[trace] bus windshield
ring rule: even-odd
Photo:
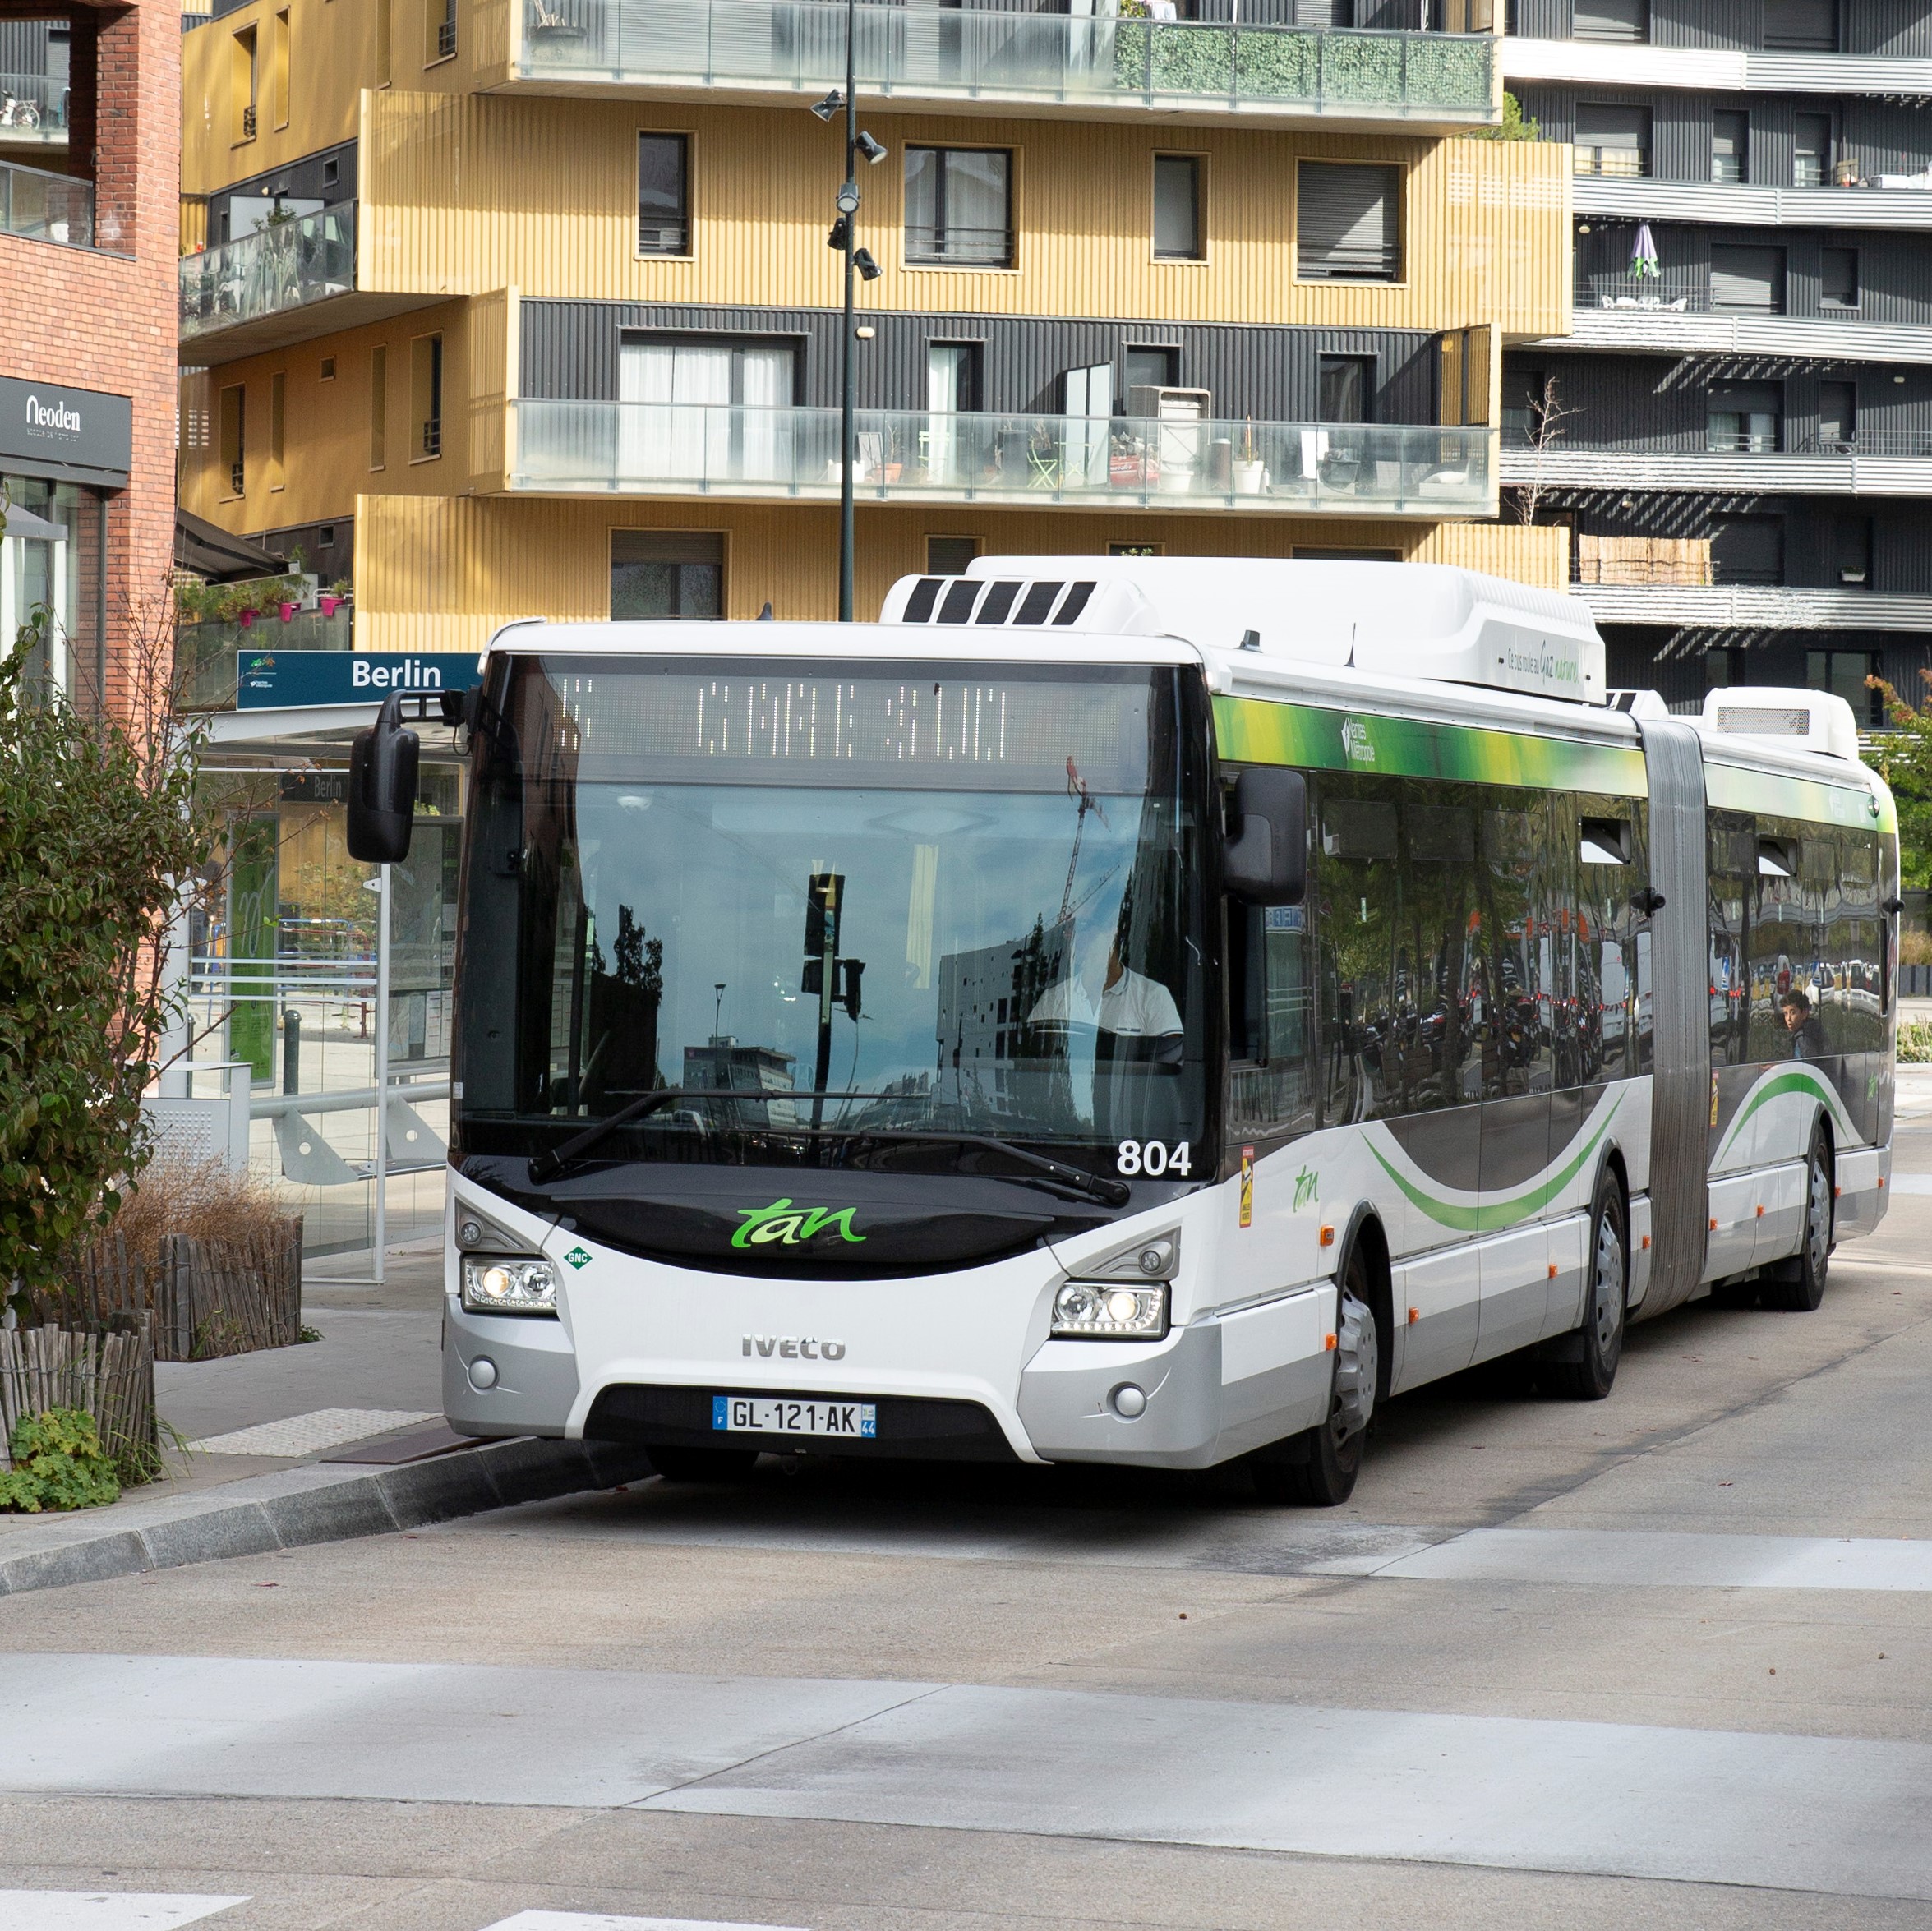
[[[1123,1139],[1183,1149],[1178,1172],[1201,1174],[1206,986],[1203,983],[1198,847],[1206,726],[1186,675],[1170,669],[523,657],[498,663],[477,747],[462,933],[459,1134],[463,1153],[540,1156],[656,1091],[666,1099],[609,1133],[587,1159],[776,1164],[829,1159],[869,1135],[932,1140],[927,1172],[958,1166],[948,1133],[1051,1145],[1054,1157],[1112,1174]]]

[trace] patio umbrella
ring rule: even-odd
[[[1647,277],[1658,279],[1661,271],[1653,235],[1648,221],[1639,224],[1633,242],[1630,262],[1630,270],[1632,279],[1639,282]]]

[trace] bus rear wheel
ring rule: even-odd
[[[1358,1247],[1351,1255],[1341,1288],[1329,1417],[1323,1423],[1256,1452],[1249,1459],[1252,1481],[1260,1499],[1272,1503],[1323,1507],[1340,1505],[1350,1498],[1361,1467],[1367,1424],[1376,1398],[1379,1371],[1379,1332],[1370,1302],[1367,1264]]]
[[[1782,1264],[1778,1272],[1789,1278],[1766,1279],[1760,1298],[1767,1308],[1791,1311],[1813,1311],[1819,1306],[1825,1291],[1834,1230],[1835,1209],[1834,1176],[1828,1144],[1821,1126],[1814,1128],[1808,1159],[1805,1178],[1805,1214],[1803,1242],[1795,1260]]]
[[[758,1450],[731,1449],[709,1449],[668,1445],[648,1445],[645,1450],[656,1472],[670,1483],[723,1484],[741,1482],[749,1477],[758,1458]]]
[[[1567,1350],[1577,1357],[1550,1362],[1539,1369],[1539,1377],[1552,1392],[1576,1399],[1598,1401],[1612,1393],[1625,1339],[1628,1275],[1628,1254],[1623,1198],[1615,1176],[1607,1169],[1600,1177],[1592,1213],[1583,1319]]]

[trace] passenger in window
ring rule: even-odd
[[[1823,1030],[1806,993],[1795,988],[1783,994],[1779,1002],[1782,1017],[1791,1041],[1791,1057],[1798,1061],[1812,1061],[1824,1058],[1826,1048]]]

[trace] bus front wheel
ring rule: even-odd
[[[1362,1463],[1367,1424],[1378,1386],[1380,1339],[1371,1302],[1366,1259],[1359,1245],[1351,1253],[1341,1286],[1329,1417],[1324,1423],[1257,1451],[1249,1459],[1256,1493],[1265,1501],[1309,1506],[1338,1506],[1350,1499]]]
[[[1830,1145],[1822,1126],[1814,1128],[1806,1167],[1804,1238],[1797,1256],[1781,1264],[1767,1279],[1760,1297],[1765,1307],[1787,1311],[1814,1311],[1820,1304],[1825,1291],[1835,1228],[1835,1186]]]

